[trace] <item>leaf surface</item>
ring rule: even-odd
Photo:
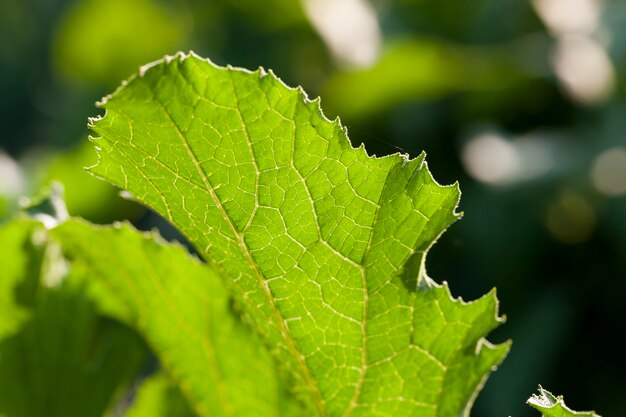
[[[580,412],[573,411],[565,405],[562,395],[557,397],[556,397],[548,391],[539,386],[539,394],[534,394],[528,399],[527,404],[541,412],[543,417],[601,417],[592,411]]]
[[[439,235],[459,217],[455,210],[459,197],[458,186],[441,186],[432,179],[422,155],[412,160],[397,154],[382,158],[369,157],[363,148],[353,149],[340,122],[325,119],[317,101],[308,100],[301,89],[289,89],[270,72],[221,68],[194,55],[179,54],[148,65],[99,105],[106,109],[106,117],[91,119],[101,160],[92,172],[120,187],[167,218],[187,236],[215,272],[223,278],[252,325],[290,377],[289,384],[313,416],[466,416],[479,387],[508,351],[508,344],[493,347],[482,338],[500,323],[493,292],[470,304],[452,299],[446,286],[438,286],[425,274],[425,254]]]

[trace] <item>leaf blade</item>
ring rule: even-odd
[[[490,347],[479,340],[498,324],[495,295],[473,304],[454,303],[446,288],[439,288],[425,275],[425,253],[444,230],[459,217],[455,210],[460,193],[457,186],[442,187],[433,180],[422,156],[413,160],[397,154],[382,158],[368,157],[363,148],[353,149],[341,124],[325,119],[317,101],[309,101],[301,90],[288,88],[270,72],[220,68],[193,55],[180,54],[150,65],[115,93],[102,101],[107,116],[92,123],[101,160],[92,172],[130,191],[137,199],[154,208],[179,228],[192,242],[215,271],[223,277],[274,354],[284,365],[311,412],[321,416],[362,415],[374,412],[384,415],[458,415],[467,410],[486,373],[503,359],[509,346]],[[472,378],[454,379],[453,390],[441,397],[441,391],[450,363],[419,378],[410,370],[397,369],[393,361],[396,354],[408,363],[433,362],[429,349],[416,349],[421,344],[435,343],[425,334],[415,334],[416,312],[435,308],[444,303],[454,320],[437,319],[450,339],[447,359],[471,373]],[[458,318],[462,311],[486,305],[470,332]],[[380,375],[369,368],[373,364],[385,370]],[[406,388],[413,383],[424,389]],[[385,390],[378,386],[384,380]]]

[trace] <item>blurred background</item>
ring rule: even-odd
[[[604,416],[626,416],[626,323],[626,33],[626,0],[476,0],[470,1],[382,0],[169,0],[1,0],[0,13],[0,220],[12,217],[22,196],[33,195],[52,178],[64,183],[70,213],[100,223],[127,218],[141,228],[159,227],[164,235],[174,239],[177,233],[156,215],[118,197],[118,191],[84,173],[82,167],[95,163],[95,155],[87,141],[86,117],[98,114],[93,102],[112,91],[141,65],[179,50],[193,50],[221,65],[270,68],[289,85],[302,85],[311,97],[320,96],[327,117],[340,116],[355,146],[364,142],[369,154],[407,153],[413,157],[426,150],[431,171],[440,183],[459,181],[463,194],[460,208],[466,215],[439,240],[428,259],[429,274],[438,281],[449,281],[453,294],[470,301],[497,286],[501,311],[509,320],[489,338],[496,343],[512,337],[514,344],[508,359],[489,380],[471,415],[493,417],[537,415],[523,403],[539,384],[564,397],[573,409],[595,409]]]

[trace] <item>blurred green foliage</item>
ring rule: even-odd
[[[1,252],[0,262],[9,268],[3,271],[0,289],[0,339],[0,415],[20,417],[53,416],[70,416],[100,417],[111,406],[113,396],[120,394],[119,387],[130,384],[148,355],[143,343],[134,332],[116,322],[104,319],[85,295],[83,287],[89,275],[88,269],[72,270],[66,280],[58,281],[60,271],[64,265],[59,246],[46,241],[46,234],[37,223],[15,222],[0,229]],[[42,241],[33,241],[33,237],[40,237]]]
[[[78,80],[92,84],[114,85],[135,71],[138,62],[146,62],[183,46],[191,27],[186,11],[180,12],[173,8],[168,9],[149,0],[90,0],[76,3],[60,20],[53,44],[53,62],[60,73],[73,80]]]
[[[461,92],[495,92],[505,90],[510,90],[534,77],[524,67],[524,63],[519,61],[509,48],[519,49],[524,45],[509,45],[508,49],[503,47],[468,47],[431,39],[415,37],[390,41],[386,47],[383,55],[375,65],[362,71],[339,71],[332,74],[326,82],[322,94],[326,106],[343,117],[359,121],[365,118],[394,108],[401,104],[414,101],[431,101]]]
[[[557,10],[557,24],[550,20],[541,0],[486,0],[446,2],[371,0],[368,10],[373,11],[380,35],[380,50],[371,50],[378,58],[366,65],[340,63],[307,13],[324,1],[182,0],[101,1],[95,0],[3,0],[0,7],[0,217],[9,218],[18,207],[18,197],[32,195],[51,178],[65,182],[70,213],[102,223],[127,217],[143,228],[160,227],[166,236],[178,236],[160,218],[118,198],[116,190],[83,174],[82,167],[94,163],[84,145],[86,117],[93,114],[93,103],[146,62],[179,49],[192,49],[222,65],[271,68],[290,85],[302,85],[311,96],[320,95],[328,117],[341,116],[355,145],[364,141],[369,152],[379,155],[402,151],[414,156],[425,149],[433,175],[447,184],[459,179],[463,193],[461,208],[466,214],[436,245],[429,260],[429,272],[436,280],[448,280],[454,294],[471,300],[496,286],[509,323],[498,330],[496,339],[514,338],[513,351],[480,396],[474,413],[484,416],[532,416],[522,402],[540,381],[566,396],[574,409],[597,409],[601,415],[625,415],[626,359],[617,340],[625,336],[626,252],[626,198],[620,187],[626,182],[620,151],[626,148],[626,24],[626,6],[622,0],[585,1]],[[354,13],[340,17],[346,35],[361,30]]]

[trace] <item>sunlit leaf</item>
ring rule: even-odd
[[[99,136],[100,163],[91,171],[125,189],[171,221],[189,238],[243,307],[250,322],[291,377],[290,385],[312,414],[323,416],[456,416],[467,413],[480,385],[508,351],[508,345],[492,346],[481,338],[498,325],[496,297],[492,293],[469,305],[452,299],[446,287],[438,287],[427,277],[424,267],[425,253],[440,234],[459,216],[454,212],[460,194],[456,186],[441,187],[432,179],[422,156],[412,161],[398,154],[383,158],[369,157],[364,150],[351,148],[341,124],[324,119],[317,101],[309,101],[299,89],[289,89],[271,73],[218,67],[194,55],[181,54],[149,65],[101,104],[107,116],[93,121],[93,129]]]

